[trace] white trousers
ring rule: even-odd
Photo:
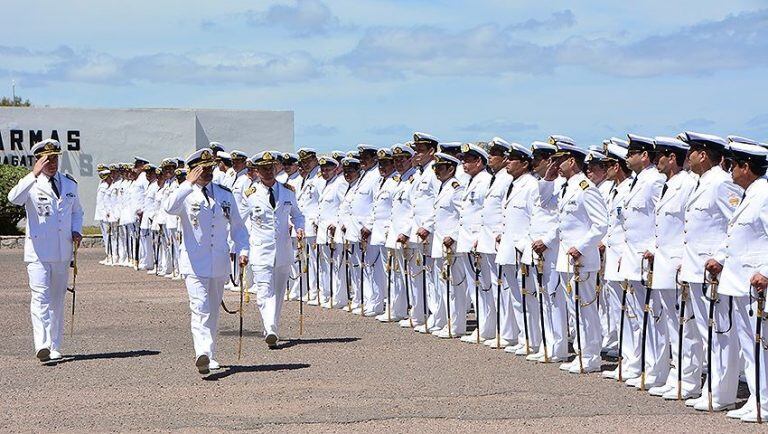
[[[445,258],[434,258],[436,277],[435,275],[436,289],[433,295],[435,304],[434,309],[430,308],[435,318],[435,326],[439,326],[440,320],[444,318],[443,327],[450,322],[452,336],[460,337],[466,333],[468,299],[467,301],[466,278],[464,271],[464,265],[460,256],[452,258],[450,266],[450,277],[447,272],[448,266]]]
[[[191,329],[196,358],[204,354],[213,359],[216,349],[216,339],[218,332],[218,325],[221,301],[223,296],[223,289],[228,277],[214,278],[203,278],[188,274],[185,278],[186,287],[188,292],[191,315]]]
[[[577,356],[573,363],[579,363],[579,351],[581,355],[581,359],[584,369],[599,369],[601,365],[601,355],[602,331],[597,306],[595,289],[596,283],[596,277],[594,272],[582,273],[579,277],[579,300],[576,299],[576,282],[574,273],[561,273],[561,285],[567,300],[569,308],[580,336],[574,338],[573,346]],[[579,322],[575,321],[576,303],[579,303]],[[566,287],[567,281],[570,281],[572,290],[568,293]]]
[[[473,254],[469,253],[457,253],[455,257],[463,276],[466,298],[471,301],[475,311],[480,333],[481,340],[495,338],[495,304],[493,298],[493,294],[490,290],[490,285],[484,287],[480,280],[482,273],[482,265],[480,260],[477,261],[480,268],[479,276],[476,276],[475,259]],[[452,272],[452,277],[455,282],[459,282],[459,276]],[[465,308],[468,310],[469,305],[465,303]],[[463,319],[466,323],[466,311]]]
[[[734,309],[733,313],[735,322],[733,331],[737,335],[738,345],[736,352],[740,349],[747,381],[750,392],[750,397],[745,405],[755,409],[757,408],[756,392],[757,388],[755,365],[759,363],[759,376],[761,411],[761,417],[765,420],[768,416],[768,353],[766,347],[767,322],[763,320],[761,326],[761,340],[758,350],[759,360],[756,360],[755,346],[756,342],[757,303],[755,299],[750,305],[749,295],[741,297],[734,297]],[[753,314],[749,316],[750,308]],[[733,381],[733,377],[726,380]]]
[[[44,348],[60,351],[63,339],[65,313],[65,298],[68,276],[69,262],[61,262],[45,263],[39,262],[32,262],[27,264],[31,294],[30,311],[33,333],[35,351]]]
[[[279,335],[279,323],[286,290],[286,286],[290,270],[290,266],[274,267],[270,282],[266,281],[254,282],[250,292],[256,292],[256,301],[262,320],[264,335],[272,334]]]
[[[665,321],[661,321],[666,310],[661,301],[661,295],[659,290],[650,290],[650,299],[648,289],[639,282],[633,281],[631,283],[634,289],[635,302],[641,307],[637,318],[639,327],[638,352],[642,360],[642,333],[644,321],[646,322],[645,354],[645,368],[646,376],[645,383],[652,385],[665,385],[669,372],[669,356]],[[649,309],[646,321],[644,319],[646,299],[649,301]],[[640,370],[644,369],[641,363]]]
[[[409,314],[415,327],[426,323],[430,315],[430,310],[427,302],[430,284],[432,283],[433,275],[430,269],[424,265],[426,262],[430,264],[434,261],[427,256],[422,258],[423,249],[423,245],[414,243],[409,243],[409,248],[404,253],[404,264],[407,263],[407,267],[403,267],[402,272],[407,286],[410,293],[410,301],[411,305]]]
[[[179,243],[178,230],[175,228],[166,228],[166,233],[165,235],[168,243],[167,254],[167,264],[164,270],[165,274],[171,274],[176,275],[178,274],[179,252]]]
[[[105,252],[105,257],[109,257],[108,235],[109,227],[109,223],[105,221],[98,221],[99,226],[102,237],[102,242]]]
[[[410,300],[410,293],[407,294],[403,272],[404,264],[403,250],[390,249],[392,255],[390,265],[391,271],[387,276],[387,280],[383,295],[387,298],[385,314],[388,310],[393,319],[408,317],[408,307]]]
[[[628,290],[625,297],[623,288],[624,282],[614,281],[606,281],[607,291],[613,294],[611,297],[619,300],[619,315],[617,321],[617,326],[621,344],[621,375],[624,380],[639,377],[641,372],[640,355],[640,347],[642,312],[642,308],[637,302],[638,297],[632,293],[637,287],[630,282],[628,286]],[[625,304],[623,322],[621,316],[622,301]]]
[[[709,301],[702,292],[702,284],[691,284],[691,295],[693,311],[696,326],[702,339],[705,363],[709,361],[709,370],[711,370],[711,379],[708,375],[702,389],[702,394],[707,394],[711,382],[712,398],[713,404],[730,404],[735,402],[738,381],[731,381],[732,378],[738,378],[740,367],[738,361],[738,351],[733,338],[733,317],[737,316],[732,312],[729,316],[729,296],[719,296],[714,305],[713,325],[711,346],[708,345]],[[709,289],[707,289],[706,297],[710,296]],[[730,328],[728,332],[724,331]]]
[[[363,268],[363,293],[365,297],[365,302],[366,312],[379,314],[384,312],[384,296],[386,292],[386,273],[385,269],[387,260],[387,254],[385,246],[376,246],[368,245]]]
[[[528,275],[524,281],[519,266],[510,265],[508,273],[505,273],[505,278],[510,288],[510,293],[515,324],[518,335],[514,338],[518,342],[524,344],[528,343],[531,352],[536,352],[536,348],[540,347],[541,336],[540,329],[539,306],[537,296],[535,278],[530,273],[535,271],[533,267],[528,267]],[[525,281],[525,289],[523,290],[522,285]],[[525,297],[522,296],[525,291]]]
[[[496,254],[479,254],[478,263],[480,269],[479,278],[479,283],[480,287],[478,293],[480,300],[480,310],[476,308],[476,312],[481,312],[477,315],[480,319],[480,325],[481,339],[490,339],[495,338],[497,327],[497,303],[496,298],[498,275],[498,267],[495,263]],[[470,275],[470,279],[472,287],[471,294],[474,300],[474,275]],[[467,261],[469,264],[469,257]]]
[[[151,269],[154,263],[154,255],[152,235],[153,235],[150,229],[140,229],[139,264],[139,269],[142,270]]]
[[[701,384],[700,378],[693,378],[697,366],[702,366],[701,354],[694,354],[691,350],[691,346],[685,344],[696,339],[698,332],[693,322],[689,322],[692,318],[690,302],[685,307],[679,302],[682,292],[675,296],[676,291],[672,289],[663,289],[659,291],[664,309],[663,321],[665,321],[667,329],[667,339],[669,343],[671,359],[670,368],[666,384],[677,389],[678,377],[681,382],[681,394],[685,395],[689,394],[698,395],[700,390]],[[684,313],[682,343],[682,351],[680,351],[680,310],[684,308]],[[678,370],[682,366],[682,371],[679,376]]]
[[[618,282],[601,279],[601,287],[599,304],[602,331],[603,337],[602,348],[606,350],[609,349],[614,349],[618,347],[618,338],[621,309],[621,289]]]
[[[560,274],[553,269],[550,265],[545,265],[543,272],[542,279],[543,294],[541,298],[543,302],[544,320],[544,333],[539,351],[543,353],[543,346],[545,340],[546,342],[548,357],[558,357],[564,360],[568,354],[567,323],[568,313],[565,293],[559,286]]]
[[[331,245],[320,245],[321,256],[320,279],[320,296],[319,301],[322,306],[327,307],[331,305],[335,308],[346,305],[346,294],[341,294],[340,287],[339,265],[341,265],[342,251],[342,244],[333,244],[333,255],[331,255]],[[331,303],[331,296],[334,298]]]

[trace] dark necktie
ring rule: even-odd
[[[441,185],[438,191],[438,195],[440,194],[444,186],[447,181],[442,183],[441,184]]]
[[[54,176],[48,179],[50,180],[49,181],[52,189],[54,193],[57,198],[60,198],[60,193],[56,184]]]
[[[514,186],[514,182],[511,182],[506,192],[505,199],[508,198],[512,191]]]
[[[489,190],[491,186],[492,186],[496,179],[496,177],[495,172],[492,176],[491,181],[490,179]]]
[[[566,182],[562,185],[561,190],[561,194],[560,196],[561,198],[564,197],[565,194],[567,189],[568,183],[569,182]]]
[[[202,190],[202,192],[205,198],[207,205],[211,205],[210,204],[209,196],[207,191],[207,187],[203,187]]]
[[[615,183],[611,190],[610,194],[612,199],[616,199],[615,198],[618,192]]]
[[[630,191],[632,191],[632,190],[636,184],[638,180],[638,175],[636,175],[633,179],[631,184],[630,187]]]
[[[665,183],[662,190],[661,197],[662,198],[663,198],[668,189],[668,183],[665,182]]]
[[[273,187],[269,187],[269,202],[273,209],[276,208],[276,201],[275,199]]]
[[[387,179],[388,178],[382,178],[380,184],[379,188],[381,189],[382,188],[384,184]]]
[[[300,191],[304,189],[303,188],[305,184],[307,177],[302,177],[302,179],[300,187]]]

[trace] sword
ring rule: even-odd
[[[406,296],[406,300],[408,308],[408,318],[410,327],[413,328],[412,307],[410,299],[410,283],[409,285],[410,276],[408,268],[408,264],[409,260],[408,255],[408,247],[404,242],[403,246],[403,274]]]
[[[350,266],[349,268],[350,262],[349,256],[350,252],[350,246],[349,242],[346,238],[343,245],[345,258],[344,257],[345,267],[345,281],[347,304],[347,308],[350,313],[352,312],[351,304],[350,289],[351,281]]]
[[[426,272],[426,257],[427,239],[424,239],[422,243],[421,263],[422,271],[421,269],[422,277],[422,285],[423,307],[423,323],[425,328],[425,332],[428,333],[429,331],[427,327],[428,314],[427,299]]]
[[[619,382],[623,382],[622,370],[623,354],[623,335],[625,320],[625,316],[627,308],[627,294],[629,290],[629,285],[628,280],[625,279],[623,285],[622,283],[623,289],[621,307],[619,330],[619,339],[617,364],[618,380]]]
[[[526,355],[530,354],[529,326],[528,322],[527,309],[527,280],[528,272],[527,265],[520,263],[521,277],[522,312],[523,314],[524,331],[525,341]]]
[[[134,245],[134,270],[138,272],[139,266],[139,254],[141,234],[141,230],[139,226],[135,226],[136,230],[134,232],[134,236],[135,240]]]
[[[392,302],[391,294],[392,272],[392,262],[393,256],[391,250],[392,249],[388,249],[387,256],[387,263],[386,267],[387,275],[387,318],[388,322],[392,322],[391,312],[393,303]]]
[[[361,316],[365,316],[364,291],[364,281],[365,261],[365,257],[366,247],[362,239],[360,242],[361,255],[360,270],[360,293],[361,301],[360,299],[361,311]]]
[[[320,291],[319,284],[320,278],[319,274],[320,260],[320,249],[319,245],[316,241],[314,245],[315,246],[316,266],[316,293],[318,304],[319,306],[320,302]],[[309,298],[309,293],[308,296]]]
[[[496,319],[497,323],[496,328],[496,348],[499,349],[501,348],[500,343],[501,326],[500,321],[501,294],[502,284],[502,277],[503,273],[502,269],[502,265],[498,265],[497,280],[497,288],[496,311]]]
[[[652,281],[653,275],[652,264],[643,257],[641,260],[641,283],[646,289],[644,310],[643,315],[643,324],[641,342],[641,369],[640,390],[645,391],[646,367],[646,347],[648,320],[650,312],[650,305],[652,289]],[[648,262],[648,269],[647,278],[643,277],[644,263]]]
[[[480,301],[479,292],[480,282],[479,278],[480,274],[479,261],[479,254],[475,248],[473,254],[474,270],[474,284],[475,288],[476,312],[477,332],[476,343],[481,344],[480,319],[481,315],[480,310]]]
[[[110,262],[110,266],[114,262],[114,260],[112,252],[112,224],[108,222],[107,239],[107,254],[109,258]]]
[[[679,320],[678,333],[679,337],[678,348],[677,371],[677,399],[682,401],[682,364],[683,342],[683,337],[685,318],[685,305],[688,295],[688,284],[679,280],[680,271],[678,268],[676,275],[676,282],[681,291],[681,299],[679,309]]]
[[[707,276],[707,272],[705,268],[704,273],[704,279],[702,287],[704,296],[709,301],[708,322],[707,342],[708,346],[707,351],[707,378],[708,408],[709,412],[713,412],[712,393],[712,354],[714,321],[714,311],[718,296],[717,291],[718,283],[717,278],[713,275],[708,281]],[[708,288],[710,291],[710,296],[707,298],[706,291]]]
[[[575,310],[576,332],[576,337],[578,352],[577,351],[580,373],[583,374],[584,372],[581,341],[580,320],[580,297],[579,292],[580,274],[579,270],[580,266],[578,263],[574,263],[574,290]]]
[[[70,336],[73,336],[74,332],[75,313],[76,303],[76,280],[78,272],[77,263],[77,258],[78,244],[75,242],[73,242],[73,259],[70,265],[73,270],[73,280],[72,287],[67,289],[72,295],[72,306],[71,313],[70,332]]]
[[[329,288],[330,292],[329,303],[329,308],[333,308],[334,303],[333,300],[333,270],[335,263],[334,257],[335,253],[335,243],[332,234],[329,238],[329,249],[330,253],[329,268]],[[320,299],[318,294],[318,303]]]
[[[244,310],[243,306],[244,296],[244,291],[245,293],[243,282],[244,267],[240,265],[240,274],[238,280],[240,292],[239,309],[239,326],[238,353],[238,361],[240,361],[242,349],[243,329],[243,314]]]
[[[540,322],[542,337],[542,344],[544,352],[544,363],[549,363],[548,351],[546,341],[546,335],[543,302],[544,304],[545,289],[543,284],[544,262],[543,255],[539,254],[537,260],[536,266],[537,274],[537,280],[539,288],[539,300]]]
[[[760,354],[762,350],[762,342],[761,331],[763,319],[765,298],[764,291],[760,290],[757,290],[757,313],[756,320],[754,358],[755,356],[755,369],[756,399],[757,405],[756,409],[757,423],[762,425],[762,416],[761,412],[762,408],[760,386]],[[751,287],[750,289],[750,296],[751,294]]]
[[[452,338],[452,326],[450,306],[450,290],[451,278],[450,274],[452,258],[452,250],[444,246],[445,265],[446,297],[447,316],[448,334],[449,338]]]
[[[303,280],[304,280],[303,276],[307,273],[307,286],[309,283],[307,265],[307,257],[306,250],[304,250],[304,239],[298,241],[297,247],[299,252],[299,335],[301,336],[303,333],[303,321],[304,317],[303,306]]]

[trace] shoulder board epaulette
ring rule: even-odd
[[[318,171],[316,175],[316,177],[322,177],[322,172],[320,171]]]
[[[214,184],[216,185],[222,189],[226,191],[231,193],[231,190],[227,187],[223,185],[219,184]]]
[[[76,183],[77,183],[77,180],[69,174],[67,173],[64,174],[64,175],[71,180]]]
[[[287,183],[283,183],[282,185],[287,189],[295,193],[295,190],[293,186]]]
[[[245,190],[244,195],[247,197],[254,193],[256,190],[257,189],[253,186],[252,186]]]
[[[393,178],[395,182],[400,182],[401,179],[400,175],[395,175]]]
[[[585,180],[582,180],[579,185],[583,190],[586,190],[589,186],[589,182]]]
[[[415,178],[416,177],[412,176],[408,179],[409,183],[413,183],[415,179]]]
[[[452,184],[451,184],[454,189],[459,187],[460,185],[461,184],[457,181],[453,181]]]

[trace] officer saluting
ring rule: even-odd
[[[64,325],[64,305],[68,276],[68,266],[73,256],[73,244],[80,245],[83,216],[76,182],[72,177],[58,172],[58,156],[62,153],[59,141],[48,139],[34,145],[31,150],[37,159],[31,173],[22,178],[8,194],[8,201],[26,208],[25,261],[27,265],[30,287],[32,291],[30,309],[36,355],[39,360],[60,359]]]
[[[186,180],[171,194],[165,205],[165,212],[180,217],[183,239],[180,250],[179,271],[184,277],[190,300],[191,326],[196,356],[195,364],[201,374],[207,374],[210,369],[216,369],[220,366],[213,358],[216,348],[215,338],[217,334],[220,304],[223,296],[223,289],[229,273],[229,248],[226,237],[229,233],[239,256],[239,262],[243,267],[248,261],[248,235],[231,190],[211,182],[215,161],[212,151],[205,147],[190,155],[186,162],[190,170]]]

